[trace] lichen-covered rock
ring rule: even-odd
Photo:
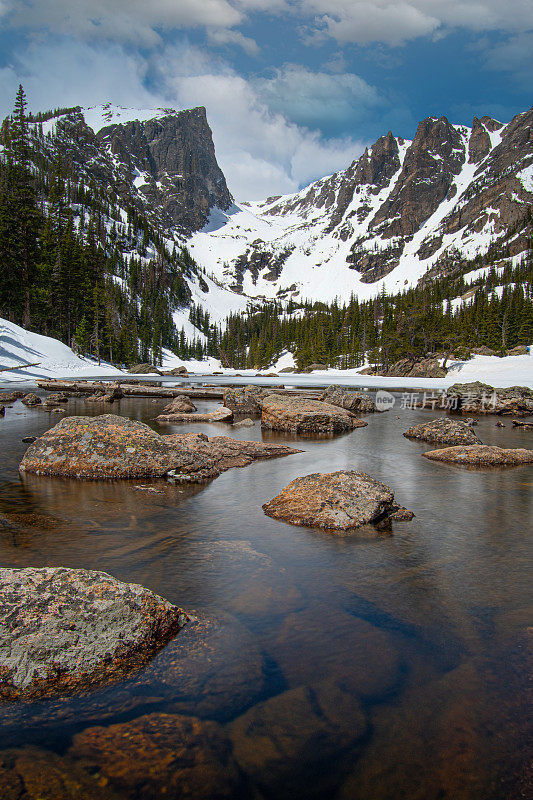
[[[274,458],[298,453],[303,451],[279,444],[267,442],[245,441],[223,436],[208,437],[204,434],[172,434],[164,437],[167,442],[174,443],[180,447],[185,447],[202,456],[216,470],[218,474],[231,468],[247,466],[257,459],[263,459]]]
[[[267,390],[261,387],[255,386],[246,386],[244,387],[237,387],[225,388],[223,396],[223,405],[238,414],[256,414],[261,412],[263,400],[268,394],[272,394],[272,390]]]
[[[223,406],[219,406],[215,411],[207,413],[177,412],[164,413],[157,416],[155,421],[162,422],[170,422],[174,423],[189,422],[205,422],[209,423],[216,422],[232,422],[233,418],[233,414],[232,410]]]
[[[163,410],[163,414],[187,413],[196,412],[197,408],[188,396],[183,395],[179,395],[172,400]]]
[[[18,390],[10,392],[4,392],[0,393],[0,403],[4,404],[8,404],[12,403],[21,398],[25,396],[25,392]]]
[[[445,406],[451,410],[457,411],[465,415],[482,415],[490,414],[503,415],[526,416],[533,414],[533,389],[522,386],[516,386],[504,388],[496,388],[490,385],[477,381],[471,383],[461,384],[454,384],[447,389],[445,399]],[[429,405],[429,401],[425,404]]]
[[[157,434],[146,424],[109,414],[95,417],[69,417],[64,419],[29,446],[20,465],[21,472],[89,479],[130,478],[156,476],[163,476],[170,470],[187,473],[191,480],[196,473],[199,480],[208,477],[213,477],[209,465],[200,455]]]
[[[85,771],[72,759],[67,756],[60,756],[53,752],[34,747],[26,747],[0,751],[0,797],[4,800],[120,800],[118,795],[95,776]]]
[[[514,448],[509,449],[486,445],[467,445],[445,448],[427,452],[422,455],[427,459],[460,465],[480,467],[521,465],[533,463],[533,450]]]
[[[351,412],[325,402],[298,397],[289,397],[277,395],[270,395],[263,400],[261,426],[266,429],[289,431],[295,433],[325,433],[330,434],[339,433],[359,427],[365,427],[367,423],[359,419]]]
[[[253,427],[255,424],[253,420],[249,418],[246,418],[238,422],[234,422],[233,425],[234,428],[240,428]]]
[[[42,402],[41,398],[34,393],[30,393],[21,398],[21,402],[25,405],[29,407],[40,405]]]
[[[379,410],[369,395],[359,392],[350,392],[343,389],[337,385],[330,385],[323,393],[318,400],[324,401],[332,405],[338,406],[354,413],[371,413]]]
[[[256,705],[228,726],[235,757],[243,771],[269,796],[281,798],[299,796],[311,790],[314,797],[322,779],[325,789],[329,781],[328,760],[354,744],[366,734],[367,723],[357,698],[331,680],[321,682],[312,687],[304,686],[289,690]]]
[[[240,794],[240,774],[231,753],[231,745],[220,725],[215,722],[173,714],[156,713],[107,727],[91,727],[75,735],[68,754],[91,774],[97,772],[108,781],[111,787],[132,800],[159,800],[164,796],[176,800],[231,800]]]
[[[394,501],[394,494],[392,489],[363,472],[341,470],[331,473],[322,474],[316,473],[295,479],[278,495],[262,507],[267,515],[294,524],[338,530],[349,530],[366,524],[379,522],[389,517],[401,508]]]
[[[452,419],[448,417],[441,417],[412,427],[405,431],[403,435],[408,438],[416,439],[434,444],[447,445],[459,445],[482,444],[480,439],[466,423]]]
[[[0,569],[0,698],[17,699],[66,690],[81,690],[91,683],[109,680],[123,675],[145,662],[186,624],[188,617],[182,610],[141,586],[121,582],[105,573],[59,567],[46,568]]]

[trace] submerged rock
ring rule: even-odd
[[[155,421],[162,422],[170,422],[174,423],[185,422],[205,422],[209,423],[216,422],[231,422],[233,419],[233,411],[223,406],[221,406],[214,411],[208,413],[174,412],[164,413],[157,416]]]
[[[30,445],[24,456],[19,469],[24,472],[46,475],[90,479],[162,476],[171,470],[187,474],[191,480],[195,477],[199,480],[214,476],[209,464],[198,454],[159,435],[145,424],[114,415],[107,414],[95,417],[69,417],[64,419]]]
[[[352,413],[333,405],[321,401],[311,400],[301,397],[289,397],[277,395],[270,395],[264,399],[262,409],[261,426],[266,429],[290,431],[296,433],[338,433],[367,425],[367,423],[359,419]]]
[[[163,414],[187,413],[196,412],[197,408],[188,396],[183,395],[179,395],[172,400],[163,410]]]
[[[147,660],[186,624],[188,617],[182,610],[141,586],[122,582],[103,572],[73,569],[46,568],[0,569],[0,698],[5,699],[18,699],[67,690],[81,690],[94,682],[107,681],[127,673]]]
[[[317,473],[295,479],[277,496],[262,506],[267,515],[297,525],[302,525],[339,530],[353,529],[369,523],[376,523],[390,517],[400,510],[410,515],[401,518],[412,518],[412,514],[394,502],[394,494],[392,489],[363,472],[341,470],[336,472],[323,474]]]
[[[255,424],[253,420],[249,418],[246,418],[238,422],[233,422],[233,427],[236,428],[253,427]]]
[[[284,619],[269,653],[281,669],[289,687],[304,685],[315,685],[330,677],[340,683],[344,689],[358,697],[377,697],[393,688],[399,679],[401,664],[398,650],[390,633],[371,624],[365,620],[324,604],[316,603],[303,611],[289,615]]]
[[[235,757],[239,765],[260,789],[267,791],[268,796],[285,797],[301,796],[304,790],[315,796],[318,783],[325,790],[332,777],[327,761],[355,743],[366,734],[367,722],[357,699],[333,681],[322,681],[313,687],[303,686],[285,692],[256,705],[228,726]]]
[[[159,704],[163,698],[166,710],[176,713],[198,716],[204,718],[230,719],[241,713],[264,694],[265,684],[262,655],[256,641],[244,625],[228,614],[217,614],[215,618],[202,616],[190,620],[179,636],[175,638],[139,673],[134,676],[133,685],[128,683],[126,702],[130,702],[133,694],[139,699],[139,704],[147,705],[153,696]],[[205,581],[209,586],[209,576]]]
[[[92,727],[75,735],[69,753],[90,774],[97,773],[124,797],[134,800],[159,800],[162,796],[178,800],[230,800],[239,795],[241,778],[231,752],[231,745],[220,725],[215,722],[173,714],[155,713],[134,720],[105,727]]]
[[[447,417],[443,417],[411,427],[402,434],[406,437],[436,444],[449,445],[459,445],[482,444],[481,440],[478,437],[465,422],[458,421]]]
[[[320,400],[345,409],[354,413],[370,413],[379,411],[371,397],[363,393],[346,391],[337,385],[330,385],[323,393],[318,400]]]
[[[86,772],[72,759],[67,756],[60,756],[53,752],[34,747],[19,748],[0,751],[0,797],[4,800],[119,800],[118,795],[95,776]]]
[[[459,446],[446,448],[423,453],[424,457],[432,460],[455,464],[470,466],[508,466],[533,463],[533,450],[514,448],[509,449],[486,445],[472,445],[468,446]]]

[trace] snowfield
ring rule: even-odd
[[[374,389],[382,388],[386,389],[411,388],[431,391],[446,388],[456,382],[466,383],[478,380],[496,387],[525,386],[533,388],[533,355],[501,357],[477,356],[465,362],[450,362],[448,375],[441,379],[405,378],[397,377],[391,378],[360,375],[357,371],[361,368],[347,370],[329,369],[308,374],[286,373],[275,378],[257,377],[257,370],[235,370],[222,367],[219,360],[211,357],[203,361],[191,360],[186,362],[165,349],[162,370],[168,370],[184,365],[191,374],[191,382],[201,381],[204,376],[209,376],[210,381],[224,383],[238,372],[242,379],[235,382],[268,385],[278,385],[281,378],[287,385],[302,386],[326,386],[332,383],[355,387]],[[33,384],[38,378],[111,378],[128,374],[105,362],[99,365],[93,360],[81,357],[58,340],[27,331],[19,326],[0,318],[0,367],[21,367],[13,371],[0,372],[0,384],[13,383]],[[286,367],[295,367],[293,353],[284,352],[270,368],[262,372],[277,372]],[[38,364],[27,369],[23,368],[26,364]],[[216,372],[221,372],[221,376],[212,376]]]
[[[56,339],[30,332],[17,325],[0,318],[0,367],[22,367],[14,371],[0,372],[0,383],[13,382],[29,382],[39,378],[54,377],[72,377],[89,378],[97,376],[111,376],[124,374],[115,367],[104,362],[99,365],[94,361],[79,356],[69,347]],[[28,364],[38,364],[26,369],[22,368]]]

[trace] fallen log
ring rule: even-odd
[[[36,363],[24,364],[19,365],[12,367],[0,367],[0,372],[19,371],[17,370],[33,367],[40,366],[40,362],[34,362]]]
[[[515,427],[528,430],[533,430],[533,423],[529,422],[524,422],[519,420],[513,419],[512,422],[513,427]]]

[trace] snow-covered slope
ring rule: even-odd
[[[56,339],[30,332],[0,317],[0,367],[20,367],[20,369],[0,373],[0,383],[27,381],[45,377],[88,377],[124,374],[119,370],[106,363],[97,364],[97,362],[83,358],[74,353],[71,348]],[[29,364],[35,364],[27,369],[23,367]]]
[[[505,242],[513,255],[526,249],[530,222],[527,211],[533,201],[532,171],[533,167],[533,109],[518,116],[506,126],[487,117],[475,119],[472,128],[451,125],[446,118],[423,120],[412,142],[395,137],[389,132],[345,170],[317,181],[296,194],[233,206],[226,211],[213,210],[208,226],[193,235],[188,245],[194,257],[217,281],[253,298],[286,298],[318,300],[348,299],[352,292],[362,299],[376,296],[384,289],[391,294],[416,284],[425,273],[442,271],[459,254],[468,258],[485,253],[493,242]]]

